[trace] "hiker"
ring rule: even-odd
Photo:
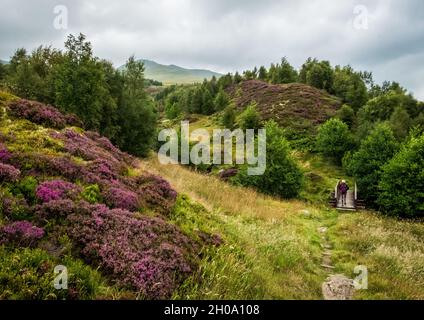
[[[349,189],[349,187],[344,179],[343,181],[342,179],[341,183],[338,184],[338,192],[341,197],[342,201],[342,206],[346,206],[346,199],[347,193]]]

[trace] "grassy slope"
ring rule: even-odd
[[[327,276],[321,266],[321,237],[317,228],[324,226],[329,227],[329,240],[334,245],[333,258],[336,272],[354,278],[354,266],[365,265],[369,270],[369,289],[356,292],[355,299],[411,298],[424,299],[424,224],[400,221],[380,216],[368,211],[341,214],[322,205],[314,205],[299,201],[280,201],[243,188],[232,186],[213,177],[199,174],[179,166],[161,166],[154,156],[143,164],[145,169],[158,172],[172,183],[177,190],[188,195],[205,206],[208,211],[197,208],[183,209],[175,220],[178,225],[197,226],[215,231],[223,235],[227,244],[215,251],[206,254],[198,276],[203,280],[199,283],[195,277],[176,293],[175,298],[222,298],[235,299],[239,298],[302,299],[321,299],[321,284]],[[320,159],[309,156],[302,156],[303,162],[313,173],[322,176],[324,182],[332,186],[333,180],[328,175],[333,171]],[[185,201],[180,207],[189,206]]]

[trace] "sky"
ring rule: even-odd
[[[32,50],[41,44],[61,48],[68,34],[83,32],[92,43],[96,55],[111,61],[117,66],[124,64],[127,58],[133,54],[138,58],[150,59],[163,64],[174,64],[191,68],[205,68],[222,73],[240,71],[262,65],[267,66],[285,57],[298,69],[309,56],[328,61],[335,65],[352,65],[355,69],[371,71],[377,83],[387,80],[399,82],[418,98],[424,101],[424,1],[420,0],[313,0],[122,0],[118,1],[104,0],[36,0],[0,0],[0,59],[8,60],[16,49],[22,47]]]

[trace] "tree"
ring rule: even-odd
[[[215,111],[221,111],[225,109],[229,104],[229,98],[227,94],[226,94],[224,90],[220,89],[217,94],[214,101],[214,107]]]
[[[410,218],[424,218],[424,135],[417,137],[412,137],[408,143],[402,147],[400,151],[382,169],[382,173],[381,180],[379,184],[379,194],[377,202],[380,206],[380,210],[387,215]]]
[[[93,56],[91,43],[86,41],[84,34],[80,34],[76,37],[71,34],[65,44],[66,51],[63,62],[57,68],[54,75],[55,103],[59,108],[66,112],[74,113],[80,117],[88,129],[97,130],[101,132],[105,129],[101,127],[102,117],[110,115],[111,110],[116,109],[116,105],[109,92],[103,68],[98,59]]]
[[[135,61],[134,57],[130,57],[128,60],[122,73],[123,79],[123,97],[119,112],[119,122],[121,125],[119,140],[120,140],[119,146],[124,150],[138,156],[146,156],[153,143],[156,133],[156,126],[157,116],[154,110],[153,102],[149,98],[146,93],[144,87],[144,64],[139,61]]]
[[[400,141],[404,139],[408,136],[409,130],[411,126],[412,122],[410,117],[407,111],[401,107],[397,107],[394,111],[391,117],[389,122],[392,129],[396,138]]]
[[[259,69],[258,74],[258,78],[259,80],[266,81],[268,74],[267,76],[267,71],[265,67],[263,66],[262,65]]]
[[[380,180],[382,166],[388,162],[394,155],[398,149],[398,145],[391,129],[387,124],[379,124],[362,143],[358,151],[354,153],[350,159],[344,159],[343,164],[346,170],[357,179],[358,186],[361,198],[365,200],[370,204],[373,205],[378,195],[378,184]]]
[[[203,91],[201,113],[206,115],[210,115],[214,113],[215,109],[214,103],[213,96],[210,91],[206,88],[204,88]]]
[[[323,89],[328,92],[332,93],[333,90],[334,72],[329,62],[325,61],[318,62],[317,59],[308,58],[306,62],[303,64],[299,74],[299,78],[300,82],[313,86],[319,89]]]
[[[236,114],[235,109],[233,105],[230,105],[226,107],[222,117],[222,125],[227,129],[231,129],[231,131],[234,127],[236,116]]]
[[[355,122],[356,117],[355,116],[355,111],[350,106],[345,104],[337,111],[337,118],[338,118],[345,123],[351,128]]]
[[[284,58],[286,57],[282,58],[281,63],[277,68],[277,82],[273,82],[276,83],[282,83],[280,84],[291,83],[296,82],[298,77],[297,72],[290,64],[286,58]]]
[[[357,73],[349,66],[341,68],[338,65],[335,70],[334,77],[333,89],[336,96],[340,97],[343,101],[351,106],[355,110],[357,110],[364,105],[367,101],[368,97],[367,88],[365,83],[362,78],[361,73]]]
[[[261,125],[261,117],[258,111],[257,110],[257,106],[256,102],[252,102],[243,112],[240,116],[240,126],[243,130],[250,129],[259,129]]]
[[[348,125],[336,118],[334,118],[329,120],[319,127],[318,131],[317,142],[317,149],[321,152],[326,156],[333,158],[337,161],[340,162],[344,155],[346,151],[350,150],[353,146],[353,142]]]
[[[284,136],[283,130],[273,121],[268,121],[265,126],[267,138],[266,161],[267,166],[265,172],[262,176],[251,176],[247,175],[247,168],[243,167],[235,178],[233,182],[246,186],[252,186],[264,193],[285,198],[293,198],[298,196],[303,186],[304,178],[303,173],[296,162],[291,155],[289,145]]]

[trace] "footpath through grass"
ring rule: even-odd
[[[281,201],[245,188],[233,186],[214,177],[197,173],[185,167],[159,164],[155,155],[142,163],[142,168],[159,174],[168,179],[180,194],[189,195],[180,197],[171,219],[188,233],[200,230],[217,233],[224,239],[225,244],[204,253],[200,270],[175,293],[174,298],[181,299],[322,299],[321,285],[328,275],[321,266],[323,247],[319,227],[328,227],[328,237],[333,246],[333,263],[336,268],[334,273],[342,273],[351,278],[355,278],[354,269],[357,265],[367,266],[369,273],[369,289],[355,292],[355,299],[424,299],[424,227],[422,223],[400,221],[380,216],[371,212],[340,213],[323,205],[315,205],[301,201]],[[330,179],[323,173],[325,169],[320,168],[323,179]]]

